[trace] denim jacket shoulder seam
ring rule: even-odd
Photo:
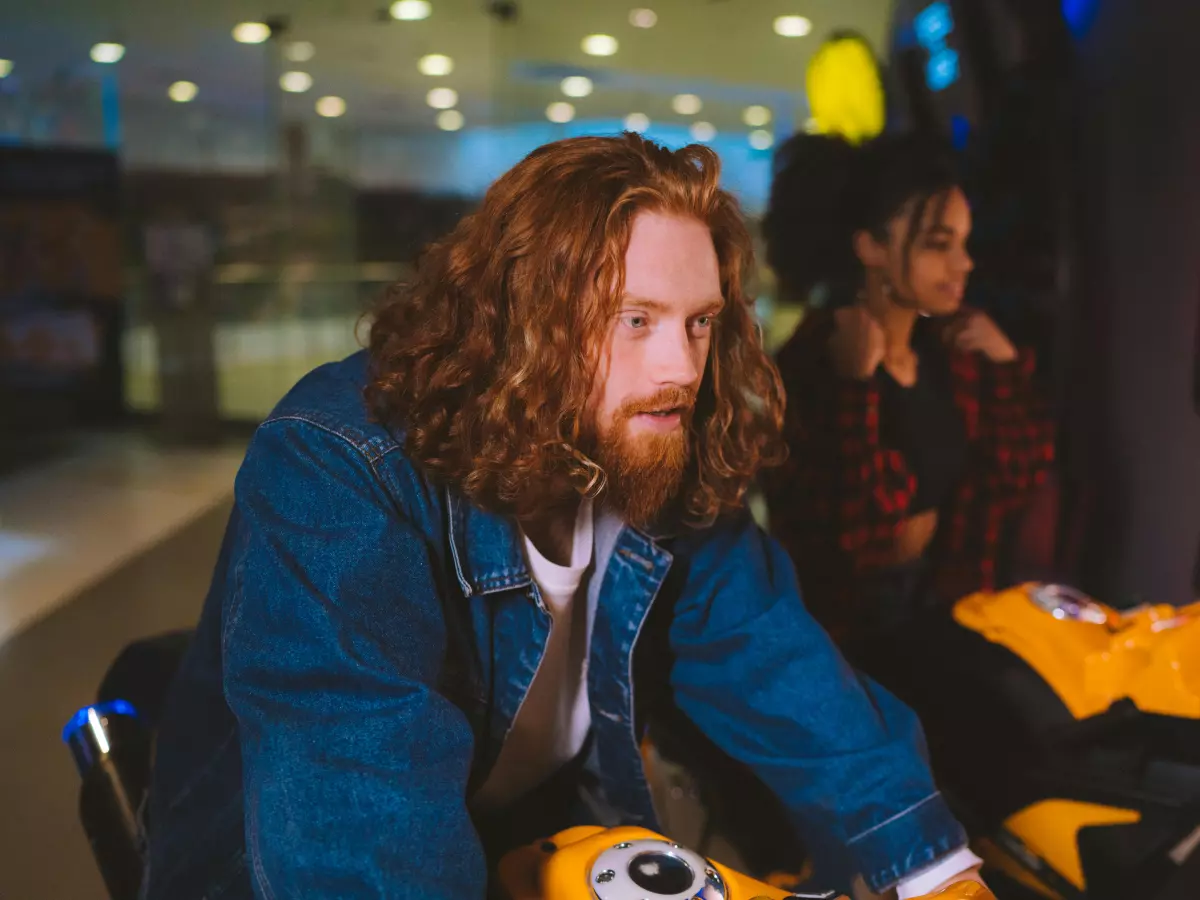
[[[255,884],[266,900],[275,900],[276,895],[267,876],[263,863],[259,841],[257,810],[252,802],[248,806],[247,849],[251,864],[250,869]]]
[[[222,658],[226,657],[229,636],[238,623],[243,595],[244,574],[247,562],[246,557],[246,548],[249,543],[249,536],[243,529],[240,538],[237,560],[233,570],[232,577],[233,584],[227,608],[222,611],[221,632],[220,637]]]
[[[865,838],[910,814],[916,810],[939,797],[941,791],[935,791],[899,812],[894,814],[886,819],[850,838],[848,844],[853,844]]]
[[[299,413],[287,413],[272,416],[265,420],[260,427],[264,427],[281,422],[299,422],[318,429],[338,438],[356,451],[371,466],[373,473],[375,464],[386,455],[399,448],[399,444],[393,437],[380,449],[374,448],[368,441],[357,441],[342,431],[315,417]]]

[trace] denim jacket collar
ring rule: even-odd
[[[449,515],[450,545],[460,586],[466,596],[477,596],[530,586],[533,580],[523,550],[520,529],[512,517],[487,512],[474,505],[448,486],[446,492]],[[657,542],[678,536],[683,527],[674,517],[652,528],[639,529],[627,524],[623,527],[638,537],[650,547],[655,547]]]
[[[449,513],[450,545],[458,581],[466,596],[484,595],[528,586],[533,582],[522,547],[520,531],[515,521],[510,517],[489,513],[480,509],[450,488],[445,488]]]

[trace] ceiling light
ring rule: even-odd
[[[233,30],[233,36],[236,41],[247,44],[261,44],[271,36],[271,28],[264,23],[256,22],[244,22],[237,25]]]
[[[197,85],[189,81],[182,80],[172,83],[168,89],[168,95],[171,100],[178,103],[187,103],[192,101],[196,96],[198,92]]]
[[[635,112],[629,114],[624,121],[624,129],[630,132],[643,133],[649,129],[651,123],[649,117],[642,113]]]
[[[760,129],[751,132],[749,136],[749,142],[752,147],[757,150],[767,150],[774,144],[774,137],[770,131]]]
[[[691,136],[697,141],[704,143],[712,141],[715,137],[717,133],[716,128],[710,123],[703,121],[696,121],[690,128]]]
[[[451,132],[460,130],[464,124],[464,118],[462,113],[455,109],[448,109],[439,113],[436,118],[437,127],[442,130]]]
[[[309,61],[315,56],[315,47],[311,42],[303,41],[296,41],[287,45],[284,52],[285,57],[290,61],[300,63]]]
[[[327,118],[336,118],[345,114],[346,110],[346,102],[341,97],[335,96],[324,96],[319,99],[315,105],[316,112],[320,115]]]
[[[422,75],[437,77],[450,75],[454,67],[453,60],[448,56],[440,54],[430,54],[420,58],[418,62],[418,69]]]
[[[5,59],[0,59],[0,79],[7,77],[13,71],[13,61]]]
[[[559,102],[551,103],[546,110],[546,116],[552,122],[563,124],[572,121],[575,116],[575,109],[573,105],[568,102]]]
[[[584,52],[594,56],[612,56],[618,51],[618,42],[613,36],[602,34],[593,34],[584,38],[581,45]]]
[[[588,96],[592,93],[594,86],[592,80],[584,76],[570,76],[563,79],[560,86],[562,91],[566,96],[574,98],[580,98]]]
[[[425,0],[398,0],[390,6],[390,15],[395,19],[403,21],[416,21],[428,18],[432,12],[431,4]]]
[[[804,37],[812,32],[812,21],[802,16],[789,15],[776,18],[773,23],[775,34],[786,37]]]
[[[290,71],[284,73],[280,78],[280,85],[283,90],[292,93],[302,93],[307,91],[312,87],[313,79],[308,73],[300,71]]]
[[[92,60],[98,63],[107,64],[115,63],[121,60],[125,54],[125,48],[122,44],[116,43],[97,43],[91,48],[90,55]]]
[[[672,107],[675,112],[681,115],[694,115],[700,112],[703,106],[701,99],[697,95],[691,94],[679,94],[674,97],[672,101]]]
[[[426,99],[427,104],[432,108],[441,110],[450,109],[456,106],[458,102],[458,94],[454,89],[446,87],[432,88],[427,94]]]
[[[772,118],[771,110],[768,107],[759,105],[754,105],[746,108],[743,112],[743,120],[745,124],[753,128],[758,128],[764,126],[770,122]]]
[[[652,9],[644,8],[632,9],[629,15],[630,24],[638,28],[648,29],[655,26],[658,19],[657,15]]]

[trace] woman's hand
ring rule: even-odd
[[[869,380],[875,373],[885,356],[885,334],[878,321],[865,309],[859,306],[840,308],[834,312],[835,330],[829,341],[830,355],[835,369],[840,377],[855,380]]]
[[[906,565],[922,558],[932,542],[937,530],[939,519],[937,510],[929,510],[906,519],[901,525],[896,537],[896,565]]]
[[[946,328],[945,337],[947,344],[961,351],[982,353],[994,363],[1009,363],[1017,358],[1016,348],[991,318],[981,311],[968,309],[950,323]]]

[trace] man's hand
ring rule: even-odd
[[[875,373],[885,356],[885,334],[877,320],[865,309],[859,306],[851,306],[836,310],[834,314],[835,330],[829,341],[829,351],[835,369],[841,377],[854,380],[869,380]]]
[[[963,352],[980,352],[994,363],[1006,363],[1014,361],[1017,357],[1017,350],[1008,338],[989,316],[977,310],[967,309],[948,325],[945,332],[946,343]]]
[[[974,867],[959,872],[926,893],[912,899],[915,900],[974,900],[995,900],[989,889],[988,893],[960,897],[957,892],[948,895],[944,898],[939,898],[938,893],[956,885],[965,883],[982,885],[986,890],[986,884],[982,878],[979,867]],[[895,900],[897,892],[894,888],[882,895],[875,894],[868,889],[860,877],[855,879],[851,887],[852,900]]]
[[[945,890],[953,885],[965,882],[974,882],[986,886],[986,883],[981,876],[979,866],[959,873],[944,882],[926,895],[930,897],[936,897],[939,892]],[[946,900],[958,900],[958,898],[952,896]]]

